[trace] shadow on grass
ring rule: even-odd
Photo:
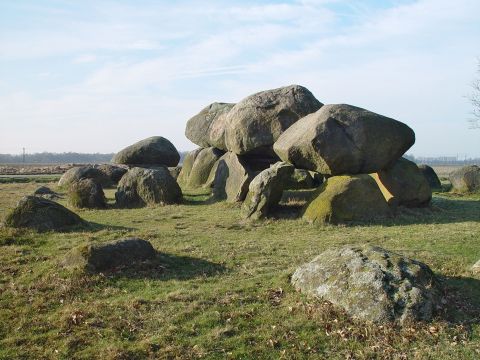
[[[399,207],[393,211],[394,215],[390,218],[367,222],[353,222],[346,225],[357,226],[355,225],[368,226],[378,225],[391,226],[396,226],[420,224],[443,224],[473,221],[480,222],[480,200],[475,198],[469,197],[466,198],[457,194],[442,193],[435,195],[430,206],[422,208],[413,208]],[[316,189],[308,190],[285,190],[279,206],[272,213],[272,217],[278,219],[293,219],[301,217],[304,207],[314,195]]]
[[[148,279],[167,280],[173,279],[184,280],[201,277],[209,277],[221,274],[227,270],[225,266],[207,260],[186,256],[180,256],[158,252],[155,258],[150,260],[130,265],[105,274],[110,278]]]
[[[445,306],[440,316],[442,318],[448,322],[454,324],[471,325],[480,323],[480,280],[469,277],[441,277],[443,285],[444,291]]]
[[[64,229],[62,232],[96,232],[104,230],[121,230],[132,231],[137,230],[137,229],[130,227],[121,226],[115,225],[108,225],[84,220],[85,224],[79,225]]]

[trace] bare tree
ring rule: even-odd
[[[478,77],[473,81],[471,85],[473,90],[469,98],[469,99],[473,106],[473,119],[469,120],[471,128],[476,129],[480,128],[480,57],[478,60],[478,70],[477,68]]]

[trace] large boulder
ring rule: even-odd
[[[239,156],[231,152],[227,152],[220,158],[215,166],[212,170],[212,178],[208,181],[212,181],[212,194],[214,199],[219,200],[226,200],[229,202],[240,202],[244,200],[248,192],[248,187],[253,177],[253,173],[249,168],[245,161]]]
[[[259,173],[251,182],[249,186],[249,191],[245,200],[242,206],[242,213],[245,218],[253,219],[256,220],[264,218],[268,215],[271,209],[279,203],[282,197],[283,191],[285,189],[294,171],[293,166],[284,162],[279,162],[266,169]]]
[[[203,148],[198,148],[196,149],[191,151],[187,153],[183,161],[181,170],[178,176],[177,180],[179,184],[186,187],[188,184],[189,176],[196,158],[202,149]]]
[[[427,180],[415,163],[404,158],[401,158],[390,168],[378,172],[372,175],[379,187],[389,205],[395,206],[400,205],[408,207],[421,207],[428,206],[432,197],[432,192]]]
[[[58,185],[60,188],[67,189],[74,183],[79,181],[83,179],[92,179],[96,183],[102,185],[103,187],[107,187],[112,185],[112,181],[108,175],[100,169],[93,166],[87,165],[89,166],[75,167],[71,168],[63,174],[59,180]]]
[[[296,167],[316,171],[322,174],[329,175],[358,174],[376,172],[390,166],[406,152],[415,142],[415,135],[412,129],[400,122],[364,109],[345,104],[323,106],[320,110],[301,119],[294,124],[280,136],[274,145],[274,150],[282,160],[291,163]]]
[[[83,179],[79,181],[72,184],[69,189],[68,194],[68,201],[71,206],[78,208],[87,208],[98,209],[107,208],[106,199],[101,185],[96,183],[91,179]]]
[[[303,216],[305,220],[312,222],[337,224],[342,223],[367,221],[384,218],[390,216],[390,209],[375,181],[368,175],[339,176],[330,177],[315,193],[311,202],[306,205]]]
[[[185,134],[188,139],[202,148],[215,147],[219,149],[226,150],[224,137],[225,131],[225,117],[228,112],[235,104],[229,103],[221,103],[215,102],[202,109],[199,113],[187,121]]]
[[[118,184],[118,183],[124,174],[128,171],[128,167],[124,166],[115,165],[109,164],[101,164],[96,166],[96,168],[105,174],[110,180],[112,185],[114,184]]]
[[[441,298],[441,292],[436,278],[428,266],[422,263],[402,256],[396,253],[377,247],[367,245],[365,246],[348,246],[338,249],[327,250],[309,262],[299,267],[292,276],[291,281],[293,285],[297,290],[310,296],[328,301],[342,308],[353,317],[378,323],[397,322],[402,323],[413,321],[427,321],[431,319]]]
[[[84,222],[79,216],[63,206],[53,201],[37,196],[24,196],[18,203],[15,208],[8,213],[4,222],[6,226],[17,228],[28,228],[40,231],[55,231],[66,230],[70,227],[84,224]]]
[[[128,238],[130,239],[119,240],[105,244],[85,245],[75,248],[68,252],[63,262],[63,266],[69,268],[77,268],[83,271],[92,272],[99,272],[108,270],[112,270],[119,267],[130,266],[134,263],[154,258],[157,254],[150,242],[136,238]]]
[[[201,149],[196,155],[194,159],[193,163],[190,169],[186,169],[181,178],[181,185],[187,188],[196,188],[204,186],[208,187],[212,184],[207,180],[209,180],[211,172],[213,168],[220,158],[223,156],[224,152],[215,148],[211,147],[209,148]]]
[[[174,145],[167,139],[160,136],[152,136],[154,137],[147,138],[125,148],[116,154],[112,159],[112,163],[130,165],[148,165],[173,167],[178,165],[180,159],[180,155]]]
[[[292,85],[284,87],[260,92],[248,97],[239,102],[226,114],[225,143],[227,149],[239,155],[250,153],[273,155],[272,145],[284,131],[299,119],[310,113],[317,111],[322,105],[307,88],[297,85]]]
[[[167,204],[180,203],[182,199],[182,193],[179,186],[166,167],[160,167],[153,169],[134,167],[127,172],[122,178],[119,183],[115,195],[116,202],[118,207],[123,207],[127,208],[136,207],[141,207],[147,205],[160,204],[162,205]]]
[[[440,181],[436,173],[433,168],[425,164],[421,164],[423,165],[418,165],[418,167],[420,171],[427,180],[432,190],[441,190],[442,186]]]
[[[449,174],[449,179],[453,187],[452,189],[453,191],[462,192],[475,192],[480,190],[480,167],[476,165],[469,165],[456,170]]]

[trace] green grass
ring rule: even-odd
[[[480,355],[480,280],[468,270],[480,257],[480,195],[462,196],[450,194],[436,194],[430,209],[402,210],[395,219],[376,225],[342,226],[320,226],[289,218],[252,223],[241,220],[239,206],[223,203],[207,203],[207,193],[188,192],[182,205],[136,209],[76,210],[85,219],[94,223],[93,227],[83,231],[40,234],[28,231],[0,229],[0,359],[156,359],[195,358],[218,359],[317,359],[389,359],[477,359]],[[331,246],[369,242],[426,262],[445,280],[447,305],[444,313],[430,324],[417,323],[400,329],[390,325],[381,327],[349,319],[343,312],[326,303],[305,298],[290,287],[289,278],[295,268]],[[69,272],[58,266],[64,255],[72,248],[81,244],[105,242],[126,237],[139,237],[150,241],[161,254],[156,261],[146,262],[116,273],[89,275]],[[32,193],[38,184],[0,184],[0,219],[23,194]],[[106,195],[112,203],[114,190],[107,190]],[[290,200],[292,207],[302,203]]]

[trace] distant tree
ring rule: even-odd
[[[477,77],[471,84],[473,90],[469,98],[473,106],[473,110],[472,112],[474,118],[470,120],[470,127],[476,129],[480,129],[480,57],[478,60]]]

